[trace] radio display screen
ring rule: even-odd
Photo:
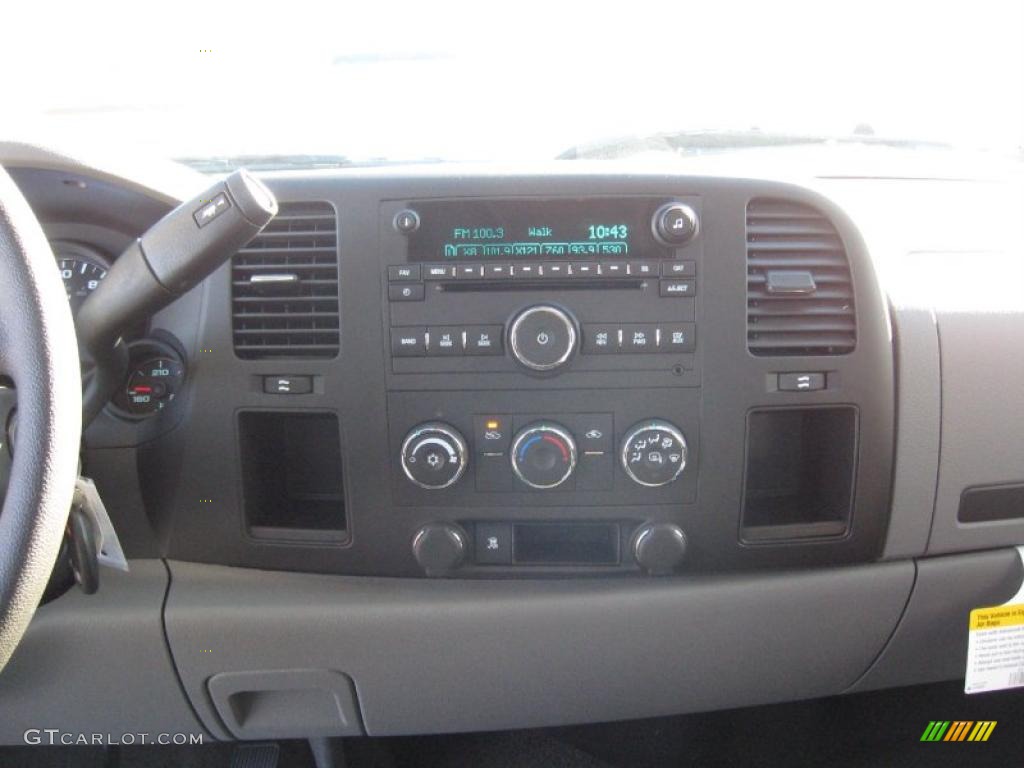
[[[656,198],[632,198],[544,199],[533,198],[492,200],[437,200],[412,202],[409,206],[420,218],[419,228],[408,237],[408,260],[414,262],[516,260],[658,259],[671,257],[670,249],[654,238],[651,225],[652,217],[664,200]]]

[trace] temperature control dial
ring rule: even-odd
[[[683,471],[687,458],[687,443],[681,431],[670,423],[658,420],[640,423],[628,431],[622,444],[621,461],[624,469],[631,479],[641,485],[651,487],[663,486],[675,480]]]
[[[456,483],[465,471],[467,463],[467,447],[464,439],[455,428],[441,422],[434,422],[421,425],[410,432],[403,442],[401,450],[401,463],[406,476],[415,484],[426,489],[443,489]]]
[[[575,323],[565,311],[551,305],[538,305],[525,310],[514,319],[509,331],[509,346],[514,357],[524,366],[537,371],[549,371],[564,365],[574,353],[577,342],[577,333]]]
[[[566,429],[554,423],[540,422],[529,426],[520,431],[513,440],[511,455],[513,471],[522,482],[534,489],[552,489],[564,483],[573,473],[577,460],[577,451],[574,439]]]

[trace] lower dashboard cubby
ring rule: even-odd
[[[301,540],[336,540],[346,538],[347,528],[338,418],[332,413],[271,411],[241,411],[238,421],[246,525],[249,535],[258,538]]]
[[[852,507],[857,445],[857,409],[849,406],[771,409],[753,410],[748,417],[745,479],[740,536],[744,543],[752,544],[797,539],[840,537],[848,533]]]

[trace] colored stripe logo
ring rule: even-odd
[[[953,742],[961,742],[965,741],[980,742],[988,740],[995,728],[997,721],[930,721],[921,737],[920,741],[936,742],[940,741]]]

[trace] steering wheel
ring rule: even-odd
[[[0,167],[0,375],[13,381],[17,397],[17,431],[7,488],[0,514],[0,671],[6,665],[31,620],[55,563],[69,514],[76,475],[81,433],[81,382],[77,344],[70,309],[47,239],[23,196],[6,172]],[[8,421],[5,414],[0,426],[0,452],[8,452]]]

